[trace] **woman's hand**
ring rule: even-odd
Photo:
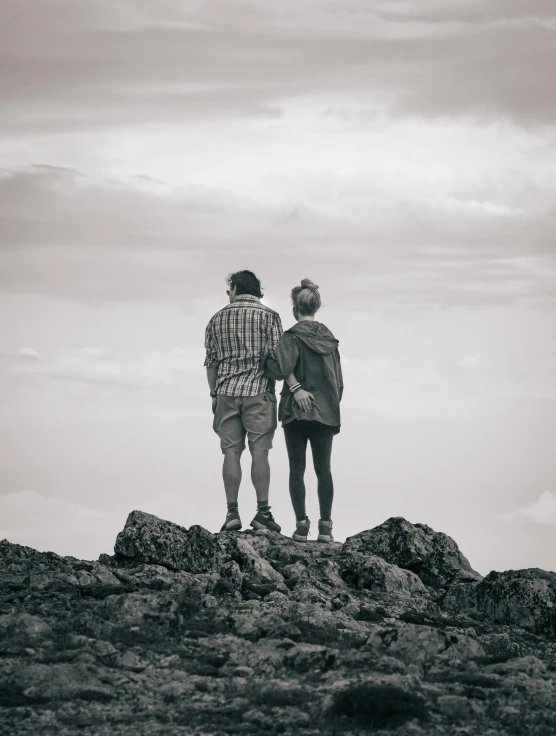
[[[300,407],[304,412],[309,412],[312,407],[312,400],[314,400],[313,394],[303,389],[300,389],[293,394],[295,400]]]

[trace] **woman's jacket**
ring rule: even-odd
[[[265,362],[265,373],[276,380],[284,380],[277,418],[285,424],[297,419],[302,420],[315,420],[327,425],[335,427],[340,427],[340,403],[343,392],[343,382],[340,355],[338,349],[339,342],[325,325],[316,321],[302,320],[284,332],[274,352],[274,358],[268,357]],[[284,379],[293,372],[304,389],[314,394],[311,412],[304,412],[297,404]]]

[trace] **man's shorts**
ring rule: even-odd
[[[224,454],[242,452],[245,448],[245,437],[248,437],[250,451],[269,451],[272,447],[272,442],[277,425],[277,407],[275,394],[270,392],[264,392],[255,396],[236,396],[218,395],[214,415],[213,428],[220,438],[221,449]]]

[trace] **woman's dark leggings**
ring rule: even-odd
[[[311,445],[314,467],[318,482],[318,494],[320,510],[320,516],[322,520],[330,520],[334,490],[330,464],[333,438],[335,432],[333,428],[316,421],[302,420],[295,420],[283,426],[290,467],[289,488],[292,503],[297,520],[302,520],[306,518],[304,473],[306,468],[306,456],[307,440]]]

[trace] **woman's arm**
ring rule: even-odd
[[[341,402],[343,395],[344,385],[343,381],[343,377],[341,365],[341,361],[339,353],[338,354],[338,368],[339,390],[339,401]]]
[[[311,400],[314,399],[313,394],[302,388],[298,388],[293,394],[294,399],[304,412],[308,412],[311,410],[312,404]],[[293,386],[300,385],[293,372],[285,379],[290,391]]]

